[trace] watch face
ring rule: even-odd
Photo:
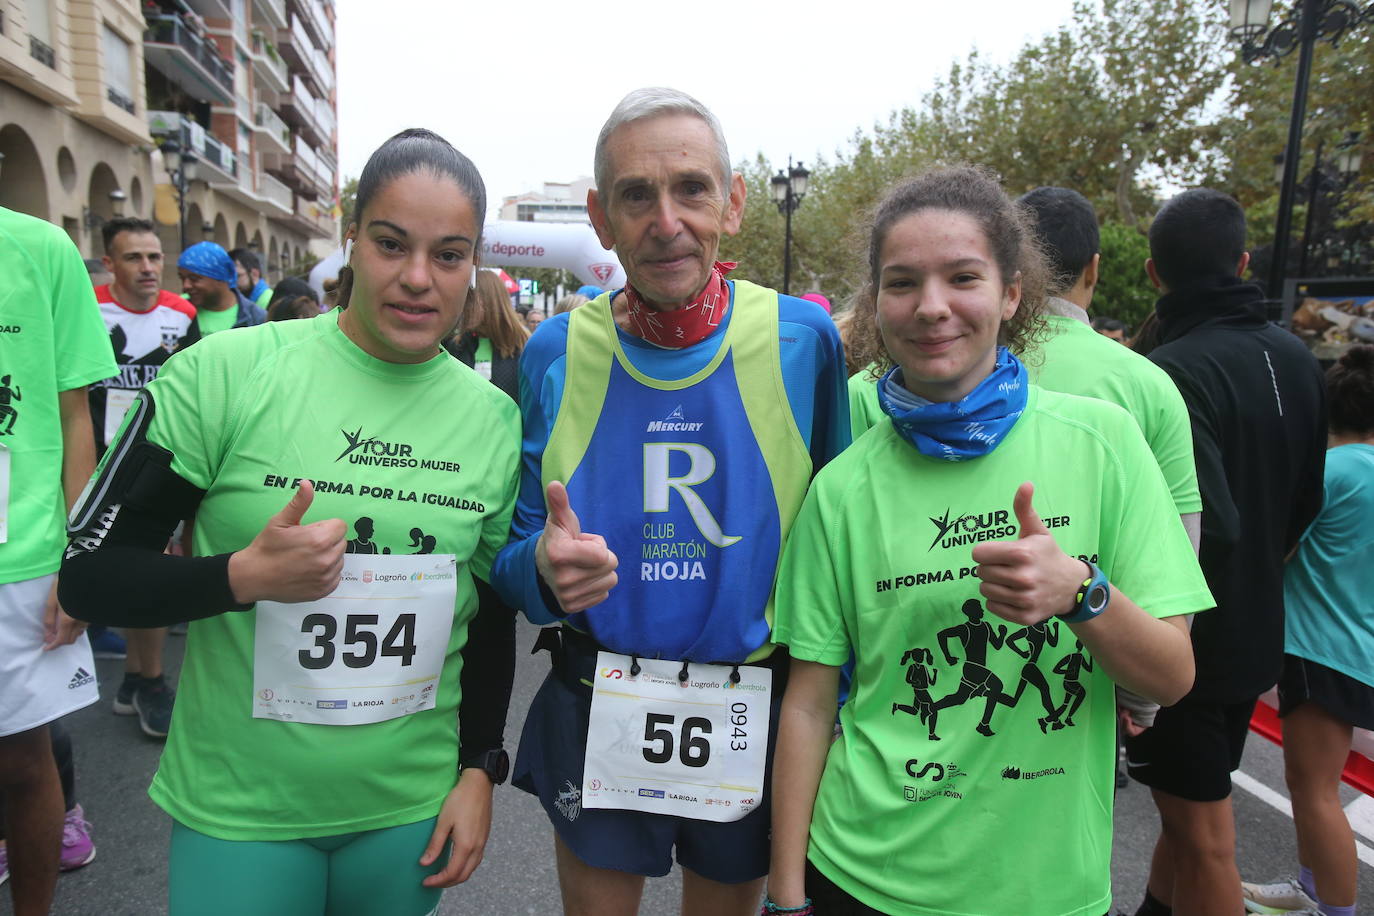
[[[1095,585],[1090,589],[1086,598],[1086,604],[1093,612],[1099,612],[1106,607],[1109,597],[1109,588],[1103,585]]]

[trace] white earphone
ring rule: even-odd
[[[350,237],[345,240],[343,251],[343,266],[350,266],[351,254],[353,246],[353,239]]]
[[[471,273],[470,284],[470,289],[475,290],[477,287],[478,272],[480,268],[474,265]]]

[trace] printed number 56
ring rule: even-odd
[[[356,669],[370,667],[380,656],[400,657],[402,666],[409,666],[418,650],[415,642],[416,614],[401,614],[379,645],[377,634],[368,628],[379,624],[379,616],[374,614],[346,615],[344,619],[344,647],[348,650],[340,653],[345,666]],[[300,666],[310,670],[323,670],[335,662],[338,620],[329,614],[317,613],[308,615],[302,621],[301,632],[314,636],[314,644],[311,649],[299,650],[298,655]]]
[[[698,717],[689,717],[682,720],[679,759],[684,766],[697,768],[706,766],[710,756],[710,742],[703,736],[712,733],[712,725],[709,719]],[[644,741],[658,743],[658,747],[645,747],[642,752],[648,762],[659,764],[668,762],[673,757],[674,735],[671,728],[675,722],[675,716],[670,714],[647,713]]]

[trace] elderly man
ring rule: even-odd
[[[496,561],[494,584],[535,623],[561,622],[539,640],[553,654],[553,668],[527,716],[514,783],[539,796],[553,824],[564,907],[568,914],[634,914],[647,876],[667,874],[675,852],[683,871],[683,913],[756,913],[768,864],[768,768],[787,660],[771,643],[771,587],[780,551],[812,474],[846,445],[849,437],[844,361],[835,327],[819,306],[725,276],[733,265],[716,262],[721,237],[738,231],[745,206],[745,182],[732,171],[719,123],[698,101],[672,89],[642,89],[625,96],[600,131],[588,209],[602,245],[619,255],[629,282],[577,310],[548,318],[521,357],[521,404],[525,427],[525,469],[511,542]]]
[[[212,333],[231,328],[257,325],[266,321],[266,313],[238,290],[238,273],[233,261],[223,247],[213,242],[204,241],[191,246],[181,253],[177,265],[184,293],[198,312],[181,346],[185,347]]]

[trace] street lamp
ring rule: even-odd
[[[1362,162],[1362,155],[1359,143],[1360,139],[1360,132],[1353,131],[1347,133],[1345,137],[1337,147],[1336,164],[1338,170],[1346,180],[1350,180],[1359,173]]]
[[[770,181],[772,198],[785,219],[783,294],[790,294],[792,214],[800,205],[808,189],[810,172],[799,161],[794,167],[790,155],[787,172],[780,170]]]
[[[1315,42],[1320,38],[1336,44],[1347,30],[1365,22],[1374,22],[1374,2],[1362,8],[1351,0],[1298,0],[1291,14],[1271,29],[1268,24],[1273,0],[1230,0],[1231,35],[1241,42],[1241,58],[1248,63],[1282,58],[1298,47],[1299,57],[1286,146],[1276,224],[1267,288],[1268,297],[1273,301],[1281,297],[1301,146],[1302,132]]]
[[[123,208],[127,195],[122,190],[115,188],[109,192],[107,196],[111,206],[111,212],[114,217],[123,216]],[[87,228],[93,232],[105,223],[106,219],[93,209],[87,206],[83,206],[83,221]]]
[[[179,144],[174,140],[169,139],[160,147],[163,157],[163,163],[177,197],[179,220],[179,237],[181,249],[185,250],[187,246],[185,218],[185,200],[190,186],[197,178],[198,162],[193,152],[189,150],[183,152]]]

